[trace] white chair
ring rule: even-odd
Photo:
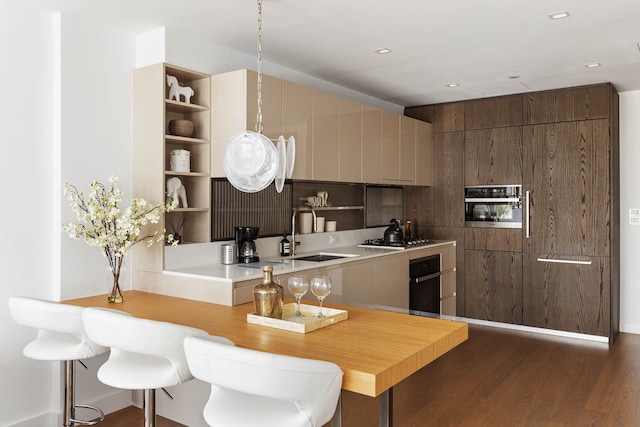
[[[65,378],[64,391],[63,426],[86,425],[94,425],[104,419],[104,412],[95,406],[75,403],[75,361],[92,357],[108,352],[107,348],[90,341],[83,327],[82,314],[84,308],[55,302],[23,297],[11,297],[8,304],[12,318],[18,324],[38,329],[38,336],[24,347],[23,354],[27,357],[38,360],[57,361],[63,361]],[[80,420],[75,418],[75,411],[77,407],[93,410],[98,414],[98,420]]]
[[[185,337],[193,335],[208,336],[205,331],[191,327],[122,315],[124,313],[98,308],[86,308],[82,316],[88,336],[97,343],[111,348],[110,358],[100,367],[97,374],[100,381],[113,387],[132,390],[144,390],[144,426],[151,427],[156,426],[155,401],[155,390],[177,385],[192,379],[185,357],[183,343]]]
[[[335,413],[340,395],[343,373],[335,363],[280,355],[225,345],[197,337],[186,337],[184,343],[186,356],[191,371],[195,377],[211,384],[211,395],[203,411],[204,419],[210,426],[223,427],[319,427],[330,421]]]

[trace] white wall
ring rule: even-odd
[[[0,18],[0,50],[3,54],[3,65],[0,70],[4,99],[0,108],[0,132],[5,163],[1,171],[3,182],[14,183],[5,189],[2,213],[3,235],[0,262],[3,278],[0,288],[0,338],[3,344],[0,351],[0,425],[43,426],[56,425],[56,415],[60,409],[60,369],[58,364],[30,360],[22,356],[22,347],[35,336],[35,331],[12,324],[5,301],[14,294],[56,300],[107,292],[107,281],[102,273],[105,263],[98,249],[60,235],[60,220],[74,220],[65,200],[61,202],[61,181],[67,180],[84,187],[93,179],[107,179],[111,173],[119,175],[126,186],[130,188],[131,114],[131,73],[135,57],[135,36],[94,25],[66,16],[59,20],[51,13],[33,8],[29,2],[3,2]],[[95,371],[101,361],[91,359],[89,372],[79,369],[77,375],[77,388],[84,401],[89,401],[118,393],[96,382]],[[123,396],[118,396],[107,403],[107,410],[122,407]],[[54,42],[58,39],[62,43],[63,51],[55,51]],[[62,99],[55,99],[56,88],[61,83]],[[54,120],[57,109],[61,112],[60,121]],[[57,70],[61,79],[54,81]],[[126,404],[131,401],[127,393]]]
[[[633,91],[620,94],[620,207],[621,219],[620,217],[621,283],[621,331],[625,332],[640,333],[640,262],[638,262],[640,253],[640,225],[629,225],[629,209],[640,209],[640,193],[638,186],[640,179],[640,91]]]
[[[22,294],[45,298],[54,298],[52,235],[50,216],[53,195],[49,184],[53,169],[51,139],[52,123],[50,112],[52,97],[51,16],[31,9],[22,2],[5,2],[0,13],[0,51],[3,59],[0,75],[2,98],[0,105],[0,131],[3,156],[6,160],[0,172],[3,182],[8,183],[3,193],[3,206],[0,212],[3,229],[3,243],[0,247],[0,269],[3,273],[0,283],[0,370],[2,377],[0,384],[0,426],[49,413],[54,406],[54,395],[50,390],[54,381],[53,372],[50,366],[25,359],[20,350],[34,334],[26,328],[13,325],[7,309],[7,300],[11,295]]]

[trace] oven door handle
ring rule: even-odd
[[[411,278],[411,281],[417,284],[418,283],[433,279],[441,276],[442,274],[441,272],[437,272],[428,275],[414,278]]]

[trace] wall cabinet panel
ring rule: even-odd
[[[610,260],[606,257],[562,257],[561,261],[577,261],[591,264],[570,264],[544,261],[554,256],[542,254],[525,254],[524,259],[523,304],[523,320],[525,325],[602,336],[612,336],[611,327],[617,329],[617,325],[611,325],[610,274]]]
[[[432,173],[433,169],[433,152],[432,131],[432,127],[430,123],[418,120],[416,123],[416,146],[414,163],[415,161],[415,185],[422,186],[431,186],[433,183],[433,177]]]
[[[465,152],[464,160],[465,180],[465,185],[481,185],[494,184],[501,185],[522,183],[522,140],[520,127],[500,128],[466,131],[464,144]]]
[[[338,181],[339,175],[339,163],[340,155],[339,138],[340,134],[339,127],[339,97],[334,95],[319,91],[314,90],[313,99],[313,133],[312,142],[313,152],[312,156],[313,168],[312,176],[314,180],[325,181]]]
[[[451,132],[449,133],[437,133],[433,135],[433,205],[431,224],[435,226],[464,227],[464,162],[463,132]]]
[[[417,120],[409,117],[400,116],[400,139],[399,180],[411,183],[414,183],[416,178],[416,150],[417,128]]]
[[[610,84],[598,85],[532,93],[523,96],[523,124],[555,123],[557,122],[609,118],[612,100],[610,94],[612,89]]]
[[[470,101],[465,102],[464,111],[464,124],[465,130],[484,129],[488,129],[502,127],[518,126],[522,124],[522,96],[510,96],[490,98]]]
[[[611,248],[611,210],[609,161],[610,133],[608,120],[591,120],[524,127],[524,191],[530,191],[530,237],[525,239],[525,251],[531,253],[569,254],[591,256],[609,256]]]
[[[370,183],[382,183],[382,161],[383,157],[382,150],[382,110],[373,107],[363,106],[363,114],[362,118],[363,122],[362,151],[362,169],[363,182]]]
[[[312,132],[313,110],[313,89],[286,81],[282,81],[282,132],[285,138],[294,137],[296,142],[296,146],[295,165],[292,178],[304,180],[312,179]]]
[[[478,319],[518,324],[522,324],[522,303],[523,299],[522,274],[522,254],[514,252],[486,251],[469,250],[465,252],[465,295],[466,307],[465,312],[466,316]]]
[[[340,113],[339,118],[339,145],[340,149],[339,156],[339,181],[344,182],[362,182],[362,135],[363,131],[362,108],[362,104],[340,97],[339,106]]]
[[[465,228],[465,249],[474,250],[488,250],[499,251],[522,252],[522,231],[519,229],[503,229],[481,228]]]
[[[400,172],[400,116],[391,112],[386,111],[382,111],[382,178],[385,180],[395,181],[399,180]]]

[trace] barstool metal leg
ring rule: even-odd
[[[73,427],[77,425],[85,425],[92,426],[104,420],[104,414],[101,409],[91,405],[75,403],[75,360],[68,360],[64,362],[64,373],[65,377],[64,392],[63,425],[65,427]],[[75,408],[79,407],[95,411],[98,415],[98,420],[92,421],[75,419]]]
[[[156,427],[156,420],[155,397],[155,389],[146,389],[144,392],[144,411],[145,427]]]
[[[75,418],[75,395],[74,391],[75,377],[75,366],[73,360],[66,360],[64,363],[65,383],[64,388],[64,397],[63,420],[63,427],[72,427],[71,420]]]

